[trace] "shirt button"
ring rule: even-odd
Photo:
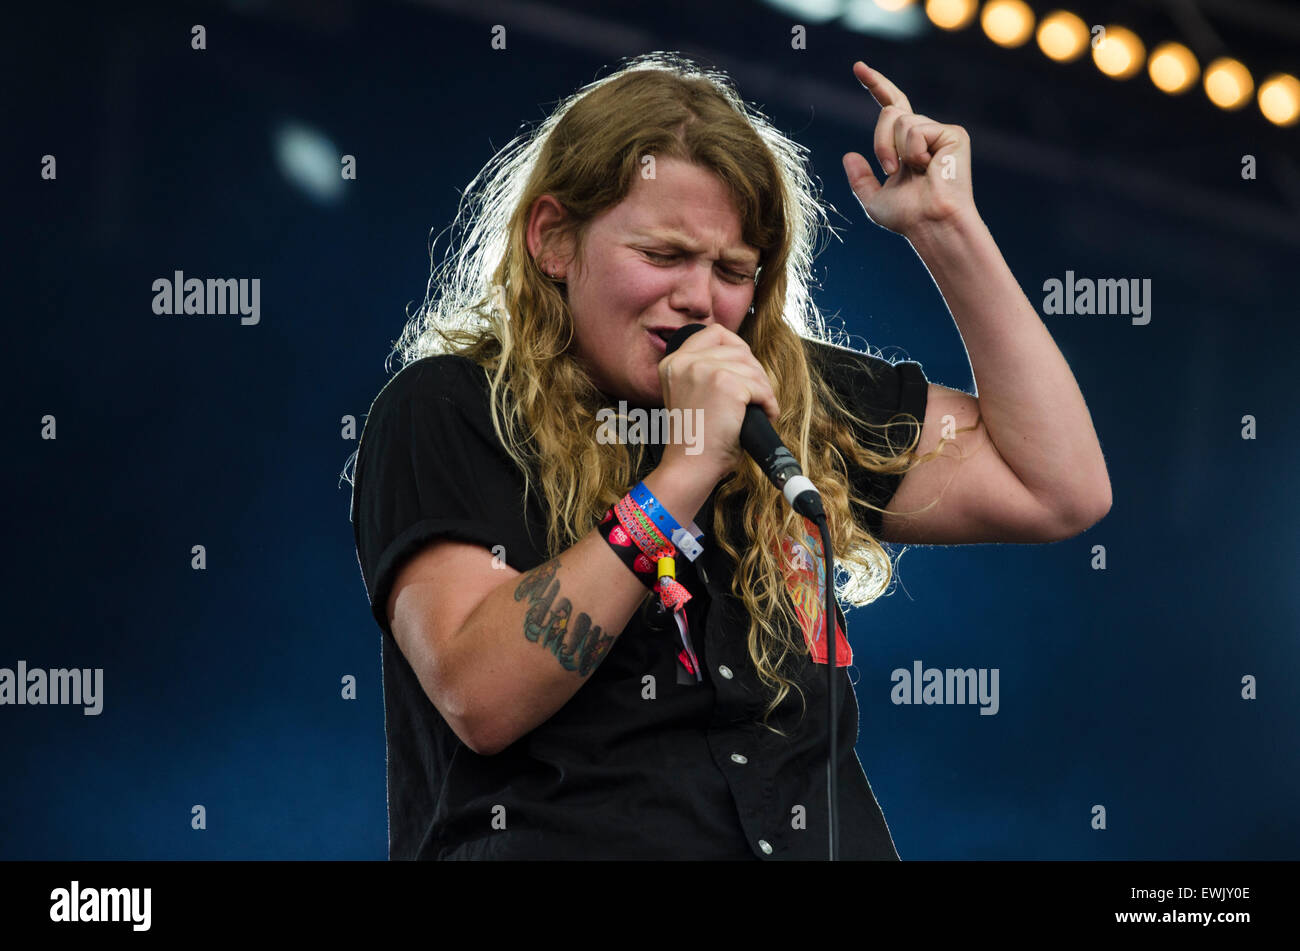
[[[731,754],[731,759],[735,762],[739,764],[745,764],[748,762],[747,757],[741,754],[737,753]]]
[[[733,673],[729,667],[725,665],[720,665],[718,669],[719,673],[723,678],[730,679],[733,677]]]
[[[760,839],[758,842],[760,849],[766,854],[770,855],[773,851],[773,847],[764,839]]]

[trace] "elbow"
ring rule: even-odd
[[[512,708],[509,684],[503,681],[500,671],[464,649],[464,645],[480,641],[463,626],[451,633],[437,638],[416,618],[414,622],[394,625],[394,635],[420,685],[427,700],[461,743],[476,754],[489,756],[498,754],[518,737],[507,734],[517,726],[508,716]]]
[[[480,660],[451,650],[440,671],[432,679],[437,689],[429,692],[430,697],[438,696],[435,706],[461,742],[474,753],[481,756],[494,756],[505,750],[536,725],[528,716],[529,705],[521,698],[520,682],[507,677],[496,666],[483,664]]]
[[[483,711],[468,704],[459,702],[454,704],[441,703],[436,705],[445,720],[460,741],[473,752],[482,756],[494,756],[509,745],[509,741],[505,741],[499,724],[489,717],[484,715]],[[442,697],[458,696],[450,691],[443,691]]]
[[[520,705],[506,696],[494,695],[487,697],[481,697],[468,716],[462,718],[456,730],[457,734],[472,751],[481,756],[495,756],[507,749],[532,729],[534,725],[519,716]]]
[[[1111,483],[1103,462],[1096,486],[1089,499],[1090,504],[1085,507],[1085,521],[1084,530],[1094,525],[1107,515],[1111,509],[1113,500]]]
[[[502,705],[477,690],[462,690],[458,692],[448,691],[447,695],[459,698],[454,710],[441,710],[449,725],[463,744],[476,754],[483,756],[494,756],[510,745],[517,737],[509,734],[509,726],[500,715]]]
[[[1080,531],[1084,531],[1101,521],[1110,511],[1113,500],[1110,482],[1107,477],[1089,505],[1084,508],[1083,524]]]
[[[427,697],[461,743],[478,755],[493,756],[509,745],[509,741],[503,742],[503,725],[498,714],[503,707],[476,675],[475,669],[458,662],[460,656],[456,651],[449,649],[441,652],[440,662],[427,667],[420,678]],[[464,643],[459,634],[448,643]]]
[[[493,728],[493,724],[484,721],[481,717],[463,712],[454,713],[442,705],[437,705],[443,718],[462,744],[478,755],[491,756],[501,751],[507,744],[500,741],[498,732]]]
[[[478,755],[494,755],[506,745],[499,742],[496,726],[484,713],[482,704],[471,702],[476,692],[463,678],[452,677],[445,671],[429,672],[428,677],[421,677],[426,696],[461,743]]]
[[[476,754],[482,756],[495,756],[509,746],[512,741],[504,738],[499,730],[492,729],[492,724],[480,724],[472,729],[463,724],[456,732],[466,746]]]
[[[1059,514],[1049,535],[1048,541],[1058,541],[1068,539],[1083,533],[1103,519],[1112,507],[1112,496],[1109,480],[1102,489],[1086,500],[1075,505]]]

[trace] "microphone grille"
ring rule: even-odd
[[[691,324],[680,328],[674,332],[668,341],[665,356],[674,352],[693,334],[704,329],[704,324]]]

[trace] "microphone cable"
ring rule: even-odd
[[[830,530],[820,494],[811,481],[804,476],[798,462],[780,440],[759,404],[751,403],[747,408],[739,435],[741,445],[797,513],[817,525],[821,535],[825,570],[825,635],[827,639],[828,749],[827,769],[829,861],[838,861],[838,785],[836,771],[838,760],[838,733],[835,673],[837,667],[835,634],[837,618]],[[673,354],[691,335],[704,329],[704,324],[691,324],[676,329],[668,340],[665,355]]]

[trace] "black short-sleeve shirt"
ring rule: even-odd
[[[699,560],[678,559],[678,577],[692,595],[686,610],[704,681],[682,675],[679,632],[638,610],[599,665],[562,709],[496,755],[479,755],[461,742],[426,694],[389,630],[385,609],[392,585],[405,561],[438,537],[482,545],[522,573],[547,561],[545,519],[536,485],[525,503],[523,477],[498,442],[490,416],[487,373],[467,358],[442,354],[412,362],[391,379],[372,404],[357,452],[351,512],[359,563],[374,618],[382,634],[390,859],[822,859],[827,855],[826,746],[826,667],[805,656],[795,673],[808,700],[806,714],[793,691],[768,720],[788,735],[776,736],[759,723],[769,698],[748,659],[744,605],[728,592],[735,563],[710,541],[713,496],[694,520],[705,533]],[[874,423],[904,412],[924,421],[928,385],[918,363],[894,364],[840,347],[805,340],[809,355],[847,406]],[[898,859],[892,839],[856,753],[858,706],[845,666],[837,671],[841,859]],[[850,470],[853,487],[883,509],[902,476]],[[878,431],[858,430],[858,438],[885,453],[897,453],[914,434],[914,426],[893,428],[887,442]],[[881,515],[864,507],[858,513],[878,535]],[[643,477],[662,452],[652,447]],[[648,696],[646,675],[653,675],[653,699]]]

